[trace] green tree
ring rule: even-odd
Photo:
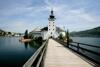
[[[69,42],[71,42],[70,35],[69,37],[69,33],[68,29],[66,33],[67,43],[68,48],[69,46]]]
[[[28,30],[25,31],[24,39],[28,39]]]
[[[61,39],[63,39],[63,35],[61,33],[58,38]]]
[[[8,34],[11,34],[11,32],[8,32]]]

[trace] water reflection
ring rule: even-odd
[[[25,47],[27,50],[28,46],[28,42],[24,42]]]
[[[30,42],[24,42],[25,49],[28,49],[28,47],[33,48],[39,48],[42,44],[42,42],[32,41]]]
[[[41,45],[43,43],[34,42],[36,41],[26,42],[22,42],[18,40],[21,38],[17,37],[0,37],[0,67],[22,67],[22,66],[34,53]]]

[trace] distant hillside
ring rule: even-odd
[[[6,32],[4,30],[0,29],[0,36],[6,35],[5,34]]]
[[[71,32],[70,35],[72,36],[85,37],[100,37],[100,26],[92,29],[91,29],[83,31],[75,32]]]
[[[0,32],[6,32],[4,30],[0,29]]]
[[[5,31],[1,29],[0,30],[0,36],[22,36],[24,34],[22,33],[17,33],[13,32]]]

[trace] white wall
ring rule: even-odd
[[[48,36],[50,37],[52,37],[50,36],[55,37],[56,28],[55,23],[55,21],[53,20],[49,20],[48,29]]]

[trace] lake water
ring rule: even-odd
[[[27,43],[23,43],[19,42],[19,39],[21,38],[17,37],[0,37],[0,67],[5,67],[3,66],[10,67],[22,67],[22,66],[34,53],[40,46],[42,44],[38,44],[34,42]],[[86,37],[72,37],[73,41],[82,43],[86,43],[87,44],[100,46],[100,38],[96,38]],[[100,62],[100,56],[99,56],[89,53],[85,51],[80,51],[83,53],[87,55]],[[95,48],[91,48],[86,46],[82,46],[82,47],[95,51],[100,53],[100,47],[99,49]]]
[[[19,42],[19,37],[0,37],[0,67],[6,67],[4,66],[9,67],[22,67],[22,66],[34,53],[39,47],[40,45],[34,42],[26,43]]]
[[[73,41],[76,42],[83,43],[87,44],[92,45],[100,46],[100,38],[96,38],[88,37],[72,37]],[[98,55],[96,55],[92,53],[82,50],[80,50],[81,53],[88,56],[97,61],[100,63],[100,56]],[[81,45],[79,46],[93,51],[94,51],[98,53],[100,53],[100,48],[91,47],[89,46]],[[72,47],[75,49],[77,48]],[[74,45],[76,45],[75,43]]]
[[[73,41],[83,43],[87,44],[100,46],[100,38],[87,37],[72,37]]]

